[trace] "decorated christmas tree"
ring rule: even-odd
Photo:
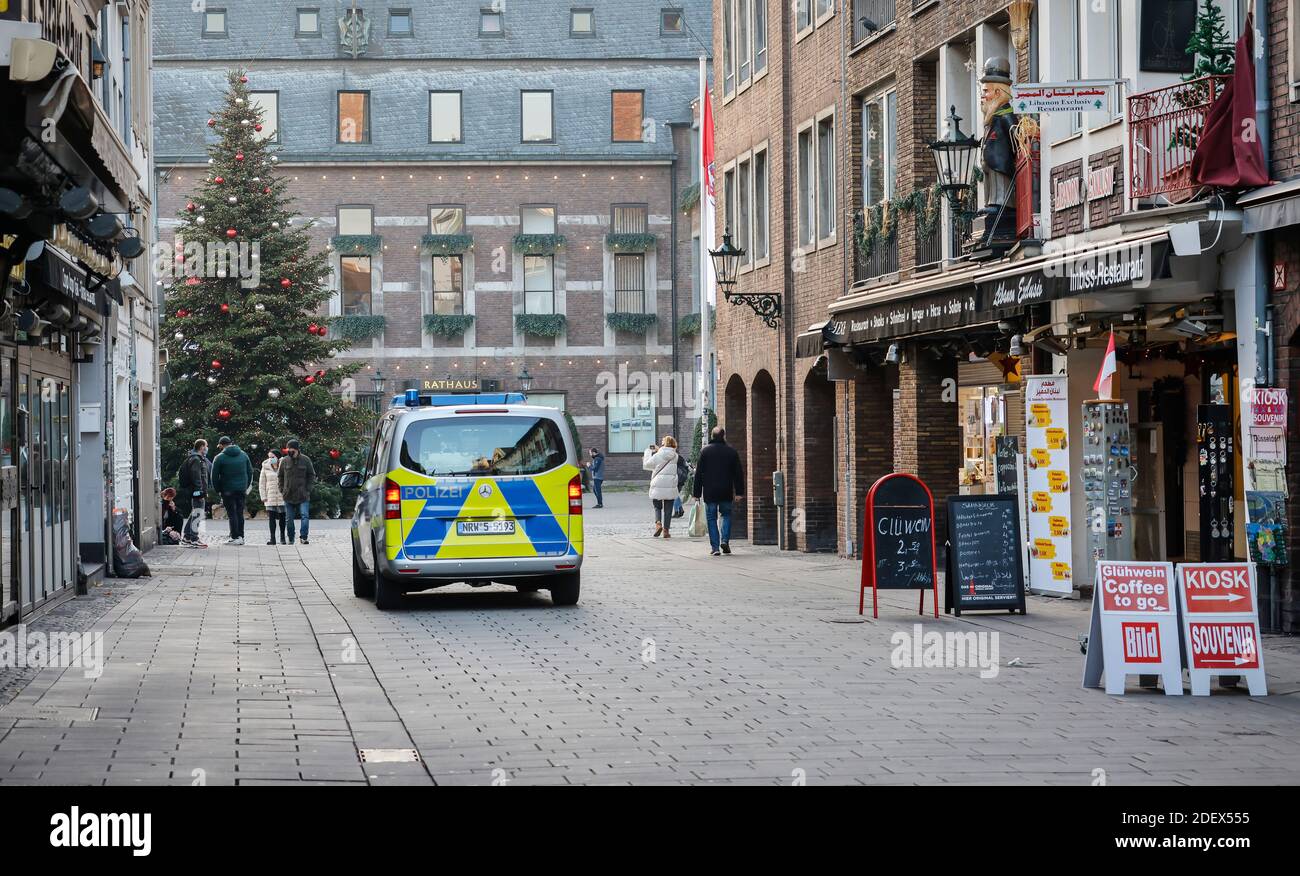
[[[326,252],[313,250],[307,223],[295,220],[286,180],[275,175],[277,158],[268,139],[263,138],[261,113],[250,101],[247,75],[242,71],[231,72],[222,110],[207,122],[219,138],[210,147],[207,174],[180,213],[173,258],[161,273],[167,295],[162,339],[168,351],[168,386],[163,403],[163,476],[170,481],[195,438],[205,437],[213,448],[219,435],[230,435],[260,465],[268,450],[296,437],[314,463],[322,490],[362,442],[372,416],[351,402],[351,376],[359,365],[338,365],[333,357],[350,342],[329,338],[329,321],[315,315],[331,294],[325,282],[330,270]]]

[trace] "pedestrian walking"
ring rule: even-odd
[[[679,453],[676,467],[677,471],[677,493],[674,498],[672,518],[680,518],[684,516],[683,502],[685,493],[685,489],[690,477],[691,469],[684,456]]]
[[[301,517],[300,539],[303,546],[308,544],[310,510],[309,504],[311,489],[315,479],[314,468],[310,459],[300,451],[300,441],[293,439],[286,444],[287,455],[279,462],[278,479],[286,511],[288,544],[294,544],[295,519]]]
[[[603,508],[603,492],[602,488],[604,477],[605,457],[598,448],[590,448],[590,461],[588,465],[592,484],[592,490],[596,499],[595,508]]]
[[[210,469],[206,456],[208,445],[206,440],[200,438],[195,441],[178,471],[178,488],[189,499],[190,511],[183,530],[181,542],[185,547],[206,548],[200,537],[201,523],[204,516],[206,498],[210,484]]]
[[[249,457],[230,438],[223,436],[218,443],[221,450],[212,464],[212,487],[220,496],[227,515],[230,534],[228,544],[243,545],[246,502],[246,497],[252,485],[253,469]]]
[[[662,437],[662,446],[653,444],[646,448],[643,455],[643,469],[652,472],[649,493],[655,512],[655,530],[652,537],[662,536],[666,539],[670,538],[670,528],[672,519],[673,501],[678,491],[677,461],[679,457],[676,440],[671,435]]]
[[[743,468],[737,451],[725,442],[725,428],[718,426],[712,430],[708,444],[702,449],[697,463],[692,494],[696,499],[703,498],[712,557],[731,553],[729,542],[734,499],[744,496]],[[721,517],[721,531],[717,517]]]
[[[287,544],[286,529],[286,514],[284,499],[280,489],[278,473],[280,460],[278,451],[271,449],[261,467],[259,478],[259,492],[268,516],[270,531],[270,538],[267,545],[275,545],[277,524],[279,528],[280,542]]]

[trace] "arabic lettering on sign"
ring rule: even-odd
[[[1108,111],[1111,103],[1111,88],[1103,85],[1071,85],[1049,86],[1038,84],[1025,84],[1012,89],[1012,105],[1017,113],[1083,112]]]

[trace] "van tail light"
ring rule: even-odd
[[[569,515],[581,515],[583,511],[582,488],[580,475],[575,475],[568,484],[569,510]]]
[[[385,519],[390,520],[401,519],[401,491],[399,485],[391,479],[386,479],[384,492],[385,514]]]

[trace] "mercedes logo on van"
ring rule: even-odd
[[[478,492],[481,497],[488,498],[492,496],[492,488],[490,484],[484,483],[479,487]]]

